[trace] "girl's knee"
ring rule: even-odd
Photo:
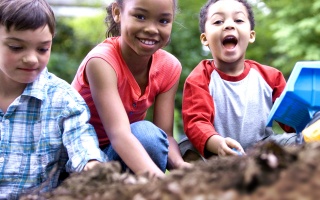
[[[161,129],[154,124],[148,121],[140,121],[131,124],[131,130],[134,135],[142,142],[144,141],[149,143],[152,142],[163,142],[167,141],[167,134]]]
[[[140,142],[148,153],[152,160],[157,164],[160,169],[165,170],[166,165],[167,161],[168,152],[169,144],[166,133],[161,129],[152,123],[148,121],[142,121],[131,124],[131,131]]]

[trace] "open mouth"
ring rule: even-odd
[[[223,40],[222,42],[223,46],[227,49],[232,49],[237,45],[238,41],[236,37],[234,36],[226,36]]]

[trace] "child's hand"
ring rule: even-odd
[[[181,162],[178,166],[179,169],[190,168],[194,166],[193,164],[186,162],[182,161],[184,162]]]
[[[235,140],[231,138],[227,137],[222,140],[221,141],[218,147],[218,155],[221,156],[226,156],[235,155],[233,156],[240,155],[245,155],[245,153],[241,145]]]
[[[97,165],[101,164],[102,163],[96,160],[91,160],[89,161],[88,162],[85,166],[83,170],[86,171],[90,170],[96,166]]]

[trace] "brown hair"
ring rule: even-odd
[[[6,27],[7,31],[13,28],[16,30],[26,30],[30,29],[34,30],[43,26],[48,25],[51,33],[54,37],[55,31],[55,27],[56,23],[54,14],[49,4],[44,0],[0,0],[0,24]]]

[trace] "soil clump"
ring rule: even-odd
[[[292,146],[282,147],[272,142],[265,142],[256,145],[248,151],[246,156],[236,156],[223,158],[219,157],[210,158],[206,163],[202,161],[194,162],[194,167],[189,169],[173,170],[163,179],[148,179],[146,174],[138,175],[134,175],[127,172],[122,174],[119,163],[113,162],[102,164],[90,171],[73,174],[67,179],[57,188],[51,192],[42,194],[30,194],[19,198],[22,200],[42,200],[46,199],[55,200],[162,200],[278,200],[293,200],[298,199],[311,200],[320,198],[320,143],[316,142],[297,146]]]

